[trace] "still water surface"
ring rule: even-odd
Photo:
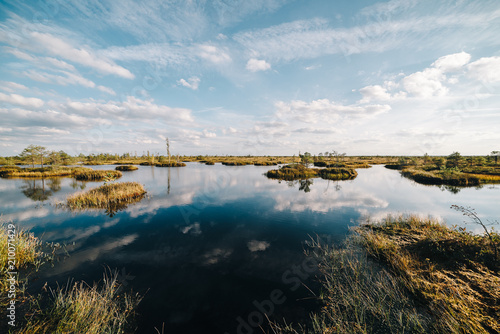
[[[273,167],[205,165],[189,162],[186,168],[160,168],[140,166],[138,171],[125,172],[120,181],[137,181],[143,184],[149,193],[142,201],[116,213],[97,211],[73,213],[55,207],[53,203],[62,202],[70,194],[102,184],[102,182],[77,182],[72,179],[43,180],[0,179],[0,212],[5,220],[30,229],[45,241],[66,243],[70,256],[52,266],[45,267],[31,284],[31,290],[36,293],[44,283],[66,282],[70,278],[90,282],[100,280],[106,267],[118,269],[127,288],[145,295],[139,307],[138,333],[152,333],[163,325],[166,333],[237,333],[242,321],[259,320],[255,312],[259,303],[270,298],[272,291],[281,290],[284,302],[274,306],[273,317],[295,322],[307,317],[308,311],[316,307],[309,290],[298,283],[299,279],[314,291],[318,287],[314,275],[300,269],[304,262],[304,242],[316,234],[330,242],[340,242],[348,232],[348,228],[365,220],[367,216],[377,220],[389,214],[411,213],[438,218],[450,225],[460,225],[480,232],[476,226],[464,224],[462,215],[449,209],[451,204],[470,206],[476,209],[484,221],[500,218],[500,186],[486,186],[480,189],[472,188],[450,189],[420,185],[401,177],[399,172],[379,166],[359,170],[356,180],[339,182],[315,179],[312,184],[280,182],[268,179],[262,174]],[[95,169],[114,169],[115,166],[94,166]]]

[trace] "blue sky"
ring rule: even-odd
[[[334,150],[353,155],[442,155],[458,151],[464,154],[484,154],[500,149],[500,1],[428,1],[424,0],[360,1],[239,0],[191,1],[106,1],[98,0],[2,1],[0,5],[0,155],[16,155],[29,144],[40,144],[52,150],[64,150],[70,154],[108,152],[166,152],[164,140],[170,138],[172,152],[183,154],[290,155],[308,151],[314,154]]]

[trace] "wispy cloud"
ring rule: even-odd
[[[6,94],[0,93],[0,101],[9,104],[23,107],[37,109],[35,108],[40,108],[44,105],[44,101],[38,98],[26,97],[16,94]]]
[[[133,79],[134,75],[128,70],[116,64],[112,61],[104,57],[100,56],[89,46],[75,46],[66,38],[54,35],[54,33],[45,31],[54,31],[53,28],[39,24],[32,24],[18,17],[15,17],[0,25],[0,41],[12,46],[20,51],[23,50],[35,53],[43,53],[65,59],[67,61],[85,66],[94,69],[103,74],[110,74],[129,79]],[[52,65],[58,62],[62,64],[60,60],[53,58],[49,58],[48,61],[52,61]]]
[[[181,79],[177,81],[177,84],[191,89],[193,90],[197,90],[199,86],[201,79],[197,77],[192,77],[187,80],[181,78]]]
[[[404,46],[426,47],[418,43],[422,38],[439,32],[439,39],[434,38],[434,41],[442,46],[444,41],[451,44],[458,41],[457,29],[467,35],[476,34],[476,38],[497,43],[496,38],[492,32],[485,31],[480,27],[486,23],[490,24],[499,20],[500,16],[500,10],[492,11],[475,11],[468,13],[460,13],[436,16],[410,17],[404,20],[392,18],[366,23],[350,28],[330,28],[328,20],[318,18],[309,20],[301,20],[277,25],[267,28],[236,33],[232,38],[247,49],[249,54],[253,56],[274,60],[290,61],[298,59],[304,59],[315,58],[323,55],[336,54],[350,55],[368,52],[382,52]],[[435,46],[428,37],[427,47]]]

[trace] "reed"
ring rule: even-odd
[[[125,165],[121,166],[117,166],[115,169],[118,171],[131,171],[138,170],[138,167],[133,165]]]
[[[106,209],[111,206],[126,203],[130,203],[142,199],[142,198],[146,192],[143,186],[136,182],[122,182],[120,183],[114,183],[106,184],[96,188],[94,188],[82,193],[78,193],[67,198],[67,204],[70,209],[74,210],[78,210],[90,208],[102,208]]]

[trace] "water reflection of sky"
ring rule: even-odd
[[[339,182],[314,179],[307,192],[299,189],[301,185],[267,179],[262,173],[273,167],[242,166],[236,167],[190,163],[185,168],[157,168],[141,165],[138,171],[125,172],[120,181],[137,181],[143,183],[148,192],[147,197],[110,217],[100,211],[74,213],[55,207],[54,203],[62,202],[70,194],[102,184],[102,182],[78,183],[71,179],[37,180],[0,179],[0,210],[4,219],[30,229],[45,240],[67,243],[70,257],[41,272],[39,283],[70,278],[92,281],[101,278],[104,266],[125,268],[136,277],[131,285],[138,292],[148,291],[139,311],[147,315],[140,319],[141,331],[145,333],[165,322],[171,332],[235,332],[237,316],[252,311],[252,301],[265,299],[272,290],[278,288],[288,291],[281,275],[303,259],[303,242],[316,234],[340,242],[350,226],[364,220],[368,216],[378,220],[388,214],[411,213],[435,217],[451,224],[462,224],[463,216],[449,209],[451,204],[472,206],[484,220],[500,218],[500,190],[498,186],[462,189],[456,194],[438,187],[419,185],[400,176],[398,172],[379,166],[359,170],[356,180]],[[288,303],[276,312],[281,315],[291,312],[306,315],[304,303]],[[307,296],[309,291],[289,292],[290,300]],[[97,169],[109,169],[115,166],[96,166]]]

